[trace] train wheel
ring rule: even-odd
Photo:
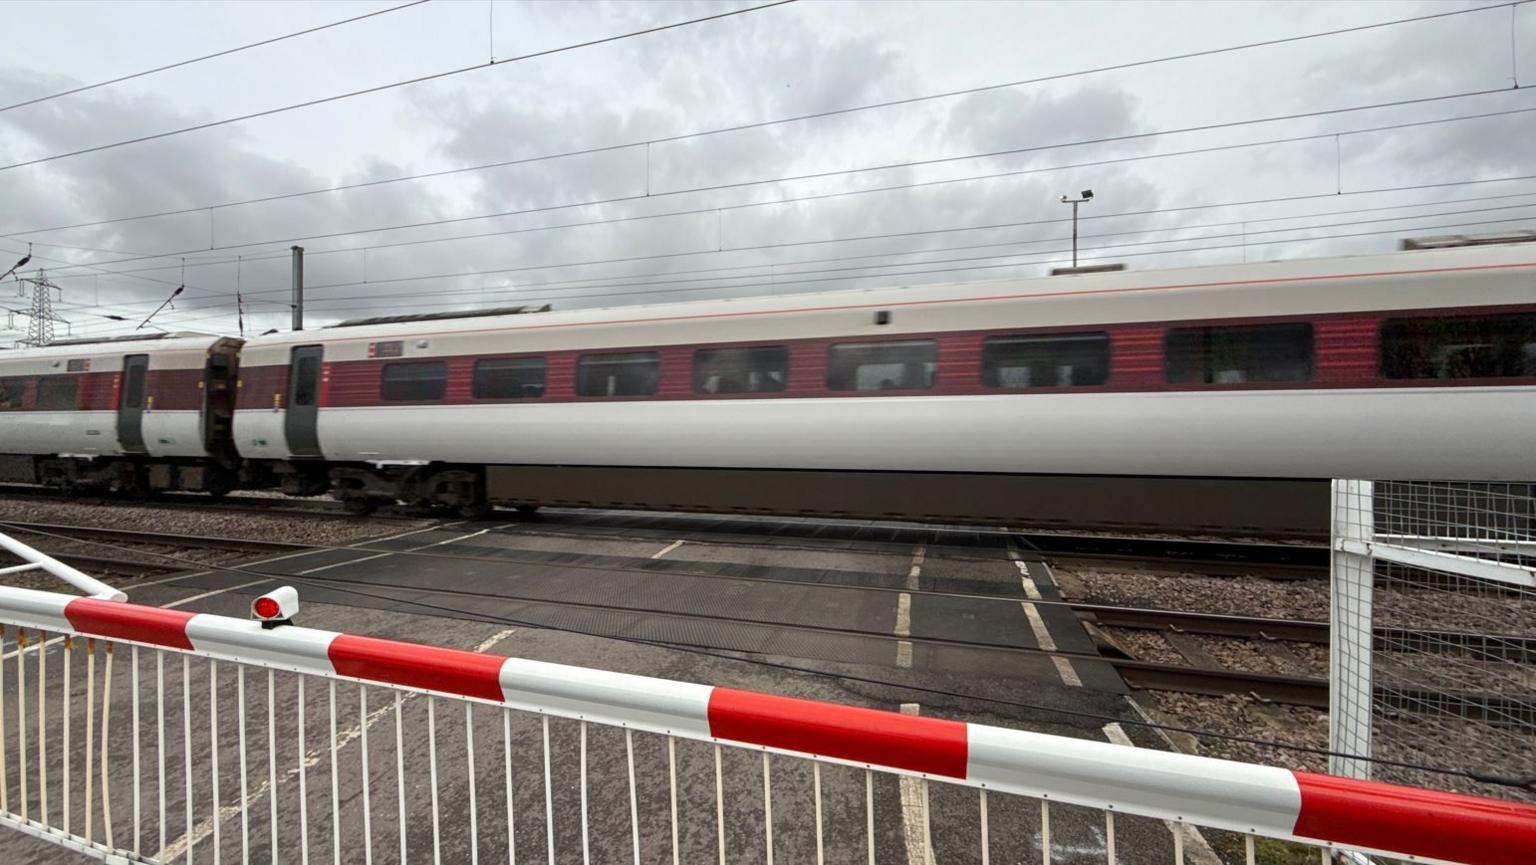
[[[492,516],[494,510],[491,505],[482,502],[462,505],[456,509],[457,516],[466,520],[485,520]]]
[[[358,516],[366,516],[372,514],[376,508],[372,501],[365,498],[351,498],[342,501],[344,511],[349,515]]]

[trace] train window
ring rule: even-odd
[[[1314,362],[1314,336],[1311,322],[1174,328],[1169,330],[1165,342],[1165,369],[1168,382],[1178,384],[1234,384],[1254,382],[1306,381],[1312,378]]]
[[[1014,388],[1030,388],[1102,385],[1107,381],[1109,369],[1109,336],[1104,333],[1074,333],[1033,336],[1002,336],[987,338],[983,350],[983,383],[989,387]]]
[[[1444,379],[1536,376],[1536,314],[1511,314],[1391,319],[1384,322],[1381,329],[1381,373],[1388,379],[1438,378]]]
[[[69,411],[77,408],[78,378],[68,375],[43,376],[38,381],[37,406],[39,410]]]
[[[649,395],[657,392],[660,376],[660,361],[657,352],[634,352],[614,354],[586,355],[579,358],[577,373],[577,395],[600,397]]]
[[[899,389],[925,389],[933,387],[937,366],[937,345],[932,339],[903,341],[835,344],[830,347],[826,380],[828,388],[835,391],[861,391]]]
[[[754,347],[698,350],[694,355],[694,387],[696,392],[707,394],[725,394],[779,392],[785,389],[788,373],[788,348],[784,346],[761,346]]]
[[[294,379],[294,392],[291,402],[292,406],[314,406],[316,402],[319,377],[320,357],[313,354],[303,354],[298,359]]]
[[[0,411],[17,410],[22,408],[24,395],[25,379],[0,379]]]
[[[546,363],[543,357],[485,359],[475,362],[473,374],[473,396],[477,399],[514,399],[535,398],[544,396],[546,388]]]
[[[144,397],[146,366],[142,363],[132,363],[127,369],[124,377],[123,392],[121,407],[130,409],[143,407]]]
[[[388,363],[383,367],[380,394],[381,399],[388,401],[426,401],[442,399],[446,392],[447,370],[446,363],[438,361]]]

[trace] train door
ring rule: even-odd
[[[119,399],[117,422],[118,441],[123,452],[134,454],[148,453],[143,436],[142,423],[145,402],[146,380],[148,361],[148,355],[130,355],[124,357],[123,376]]]
[[[288,392],[289,396],[285,419],[285,431],[290,455],[298,457],[320,457],[321,453],[318,437],[318,401],[323,345],[296,346],[291,354]]]

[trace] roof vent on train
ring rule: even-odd
[[[1072,267],[1055,267],[1050,269],[1050,276],[1106,273],[1124,271],[1127,267],[1122,263],[1106,263],[1102,264],[1084,265]]]
[[[44,347],[71,346],[127,342],[135,342],[164,339],[203,337],[208,334],[193,332],[149,332],[114,336],[86,337],[58,340],[54,340]]]
[[[1473,235],[1447,235],[1403,239],[1400,246],[1404,250],[1417,250],[1536,242],[1536,231],[1530,230]]]
[[[431,313],[382,316],[348,320],[328,326],[332,328],[353,327],[358,326],[454,319],[489,317],[546,312],[553,308],[548,304],[541,306],[516,306],[502,307],[480,310],[468,310]]]

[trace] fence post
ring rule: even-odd
[[[1333,480],[1331,501],[1329,750],[1337,752],[1329,757],[1329,773],[1357,778],[1370,778],[1370,759],[1355,759],[1341,754],[1370,758],[1373,707],[1372,642],[1374,562],[1371,552],[1374,535],[1374,485],[1371,481]]]

